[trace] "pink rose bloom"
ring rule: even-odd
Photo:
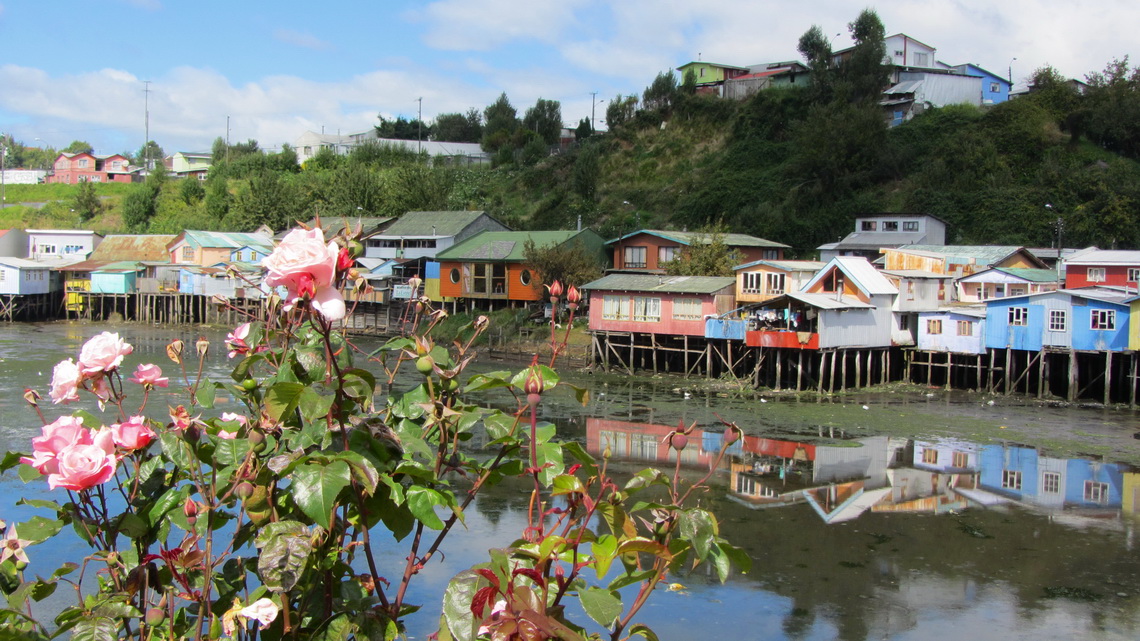
[[[81,372],[86,375],[112,371],[120,365],[124,356],[129,354],[133,351],[133,347],[121,339],[117,333],[103,332],[88,340],[81,349],[79,360],[79,367]]]
[[[79,400],[78,389],[82,377],[79,366],[70,358],[57,364],[53,370],[53,375],[49,394],[54,404],[67,403]]]
[[[42,436],[32,438],[33,453],[32,457],[22,457],[20,461],[35,468],[42,474],[51,474],[56,472],[57,468],[56,460],[60,453],[68,447],[77,444],[88,444],[92,442],[91,432],[84,427],[80,419],[72,416],[64,416],[51,423],[42,427]]]
[[[274,602],[267,598],[261,598],[240,611],[240,615],[247,618],[259,621],[259,629],[264,630],[276,619],[279,611],[278,607]]]
[[[126,423],[112,424],[111,429],[114,443],[123,450],[133,451],[145,448],[155,439],[156,433],[149,427],[144,416],[131,416]]]
[[[117,462],[113,436],[110,429],[102,428],[92,435],[90,443],[69,445],[59,452],[56,462],[57,470],[48,476],[49,489],[63,488],[76,491],[85,490],[105,482],[114,475]]]
[[[246,416],[239,414],[227,412],[223,412],[220,418],[222,421],[231,422],[236,422],[243,427],[248,424],[248,419]]]
[[[226,342],[230,349],[228,357],[233,358],[237,355],[243,355],[249,353],[250,349],[248,344],[245,341],[249,334],[250,328],[250,323],[244,323],[236,328],[227,335]]]
[[[274,251],[261,262],[268,271],[264,282],[271,287],[284,286],[288,291],[291,303],[295,303],[305,297],[310,298],[313,309],[329,320],[339,320],[345,316],[346,310],[342,295],[334,286],[340,250],[334,242],[325,242],[323,231],[319,228],[309,230],[295,229],[288,233]]]
[[[168,387],[169,381],[168,377],[162,377],[162,371],[160,367],[154,364],[141,364],[137,366],[133,379],[132,377],[129,381],[143,385],[149,389],[156,387]]]
[[[97,397],[100,403],[100,407],[102,408],[102,403],[106,402],[110,399],[112,392],[110,385],[106,378],[104,376],[100,375],[92,381],[91,390]]]

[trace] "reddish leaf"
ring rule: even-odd
[[[474,596],[470,607],[472,614],[476,617],[481,619],[488,603],[498,590],[493,586],[485,586],[477,591]]]
[[[499,585],[499,577],[491,570],[487,568],[480,568],[475,570],[478,574],[489,581],[496,589]]]

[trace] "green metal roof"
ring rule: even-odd
[[[610,274],[583,286],[583,289],[592,290],[673,293],[712,294],[726,288],[735,286],[736,281],[734,277],[696,276],[664,276],[640,274]]]
[[[363,235],[368,235],[372,233],[394,219],[390,217],[338,216],[321,216],[319,225],[325,234],[326,239],[330,239],[337,234],[341,232],[347,227],[352,230],[361,227]],[[310,227],[316,227],[316,218],[308,222]]]
[[[1008,268],[1001,267],[993,269],[1017,277],[1030,282],[1056,282],[1058,279],[1058,272],[1054,269],[1024,268]]]
[[[262,247],[273,250],[273,240],[264,235],[253,233],[224,232],[188,230],[184,232],[187,241],[199,247],[214,248],[226,248],[235,249],[243,247]]]
[[[561,245],[579,238],[589,251],[601,246],[601,238],[591,230],[581,231],[483,231],[438,253],[436,257],[437,261],[490,261],[522,262],[525,242],[529,237],[537,247],[544,247]]]
[[[1007,246],[985,245],[976,246],[958,245],[924,245],[912,244],[898,247],[898,251],[922,252],[955,258],[962,258],[973,259],[977,264],[987,266],[992,265],[1024,248],[1019,246]]]
[[[713,234],[704,232],[672,231],[643,229],[625,235],[606,243],[611,244],[639,234],[647,234],[672,240],[685,245],[690,245],[695,242],[700,241],[707,243]],[[752,247],[791,248],[787,245],[745,234],[731,233],[720,234],[723,243],[731,247]]]
[[[484,211],[421,211],[407,212],[397,219],[383,232],[378,236],[406,236],[447,237],[456,236],[480,217],[484,215]]]

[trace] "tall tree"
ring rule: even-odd
[[[76,154],[79,153],[87,153],[91,154],[94,153],[94,147],[85,141],[75,140],[62,150],[63,152]]]
[[[484,110],[484,125],[482,143],[484,150],[491,151],[496,151],[509,142],[512,136],[519,126],[516,109],[512,106],[504,91],[497,100]]]
[[[642,103],[646,109],[654,109],[668,112],[676,101],[679,91],[676,76],[672,71],[665,71],[658,73],[650,86],[646,88],[643,94]]]
[[[719,223],[696,236],[677,258],[664,264],[665,272],[670,275],[693,276],[732,276],[736,273],[733,268],[741,262],[741,256],[738,251],[728,246],[725,241],[726,227]]]
[[[619,93],[614,99],[609,102],[606,108],[606,123],[609,130],[613,131],[632,119],[637,111],[638,99],[636,95],[623,96]]]
[[[560,138],[562,127],[562,115],[559,101],[539,98],[534,106],[528,109],[523,120],[524,126],[538,135],[545,144],[550,145],[557,144]]]
[[[527,238],[524,242],[524,262],[535,269],[537,278],[532,281],[537,288],[544,284],[550,284],[557,280],[565,286],[575,285],[579,287],[601,277],[603,268],[596,253],[588,251],[581,242],[566,243],[559,245],[536,246],[533,240]]]
[[[477,109],[472,108],[466,114],[454,113],[447,113],[438,115],[432,127],[433,140],[451,142],[458,142],[477,143],[481,141],[483,131],[482,116]]]
[[[164,149],[151,139],[145,144],[133,155],[132,162],[135,166],[144,167],[162,164],[165,154]]]
[[[883,90],[888,86],[891,66],[886,60],[885,28],[874,10],[865,8],[848,27],[855,44],[849,58],[838,69],[849,101],[858,102],[870,100],[876,102],[880,100]]]
[[[826,37],[821,26],[813,25],[799,39],[797,48],[807,65],[811,73],[811,90],[817,100],[827,100],[831,98],[832,75],[831,68],[832,53],[830,40]]]
[[[1101,72],[1092,73],[1088,77],[1089,89],[1085,96],[1088,110],[1085,126],[1088,137],[1107,149],[1119,152],[1134,159],[1140,159],[1140,68],[1130,69],[1128,55],[1121,59],[1114,60]]]
[[[380,122],[375,128],[378,138],[387,139],[412,140],[430,140],[432,132],[432,128],[417,118],[409,120],[400,115],[394,120],[388,119],[382,115],[378,115]]]
[[[84,223],[99,215],[104,209],[104,204],[96,193],[94,183],[90,182],[79,183],[77,192],[72,202],[71,207],[79,217],[79,221]]]

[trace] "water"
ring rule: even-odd
[[[806,639],[1135,639],[1140,631],[1140,562],[1134,549],[1136,472],[1119,459],[1136,460],[1129,446],[1136,428],[1133,413],[1003,404],[957,395],[876,395],[823,403],[744,398],[685,389],[683,380],[578,376],[575,381],[593,389],[590,403],[582,408],[567,394],[551,394],[543,402],[544,417],[559,425],[560,433],[596,452],[609,444],[619,470],[633,471],[647,465],[671,466],[660,438],[681,421],[698,425],[683,456],[685,475],[699,477],[719,443],[719,417],[738,422],[748,433],[712,478],[712,490],[699,499],[719,516],[723,535],[753,556],[754,570],[722,584],[702,569],[668,580],[684,584],[685,591],[658,591],[636,620],[650,624],[664,639],[723,638]],[[45,391],[53,364],[71,355],[103,325],[10,325],[0,337],[0,449],[27,450],[40,422],[19,396],[28,385]],[[409,600],[425,607],[408,620],[410,638],[423,639],[437,627],[439,596],[452,574],[486,559],[487,548],[505,546],[525,528],[527,484],[507,483],[482,496],[468,512],[468,531],[456,531],[444,548],[446,562],[433,561],[414,581]],[[1028,431],[1074,436],[1105,455],[1095,460],[999,441],[972,442],[968,435],[993,432],[1023,435]],[[164,355],[171,330],[127,325],[117,328],[136,348],[125,367],[156,361],[173,380],[177,371]],[[13,504],[20,497],[50,498],[43,481],[25,485],[9,473],[0,478],[0,519],[22,521],[37,511]],[[33,559],[73,557],[83,549],[63,538],[30,550]],[[381,575],[398,576],[406,550],[392,540],[382,544]],[[215,350],[208,372],[217,381],[229,375],[219,332],[209,331]],[[191,345],[200,333],[187,329],[177,334]],[[61,590],[44,608],[58,607],[67,596]],[[160,416],[166,404],[152,400],[149,410]],[[216,412],[235,408],[221,398]],[[480,367],[507,368],[503,363],[484,363]],[[53,417],[62,408],[44,406]]]

